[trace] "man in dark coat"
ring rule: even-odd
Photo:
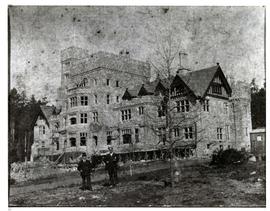
[[[110,184],[111,186],[115,186],[117,182],[117,165],[118,159],[117,155],[113,152],[113,148],[111,147],[107,148],[109,149],[109,153],[110,154],[106,155],[105,160],[104,159],[106,165],[105,168],[108,172],[110,180]]]
[[[91,181],[91,172],[93,167],[92,163],[88,160],[87,161],[86,153],[83,153],[82,156],[82,158],[78,164],[78,166],[77,168],[81,175],[82,179],[82,187],[79,189],[86,190],[92,190]]]

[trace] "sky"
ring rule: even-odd
[[[126,7],[92,6],[75,7],[69,6],[13,6],[9,8],[10,20],[10,48],[11,52],[10,61],[10,88],[14,87],[21,91],[25,90],[28,97],[34,94],[37,99],[47,97],[50,102],[55,102],[57,95],[57,89],[60,85],[61,68],[60,59],[60,51],[71,46],[75,46],[87,49],[92,53],[102,50],[118,54],[120,50],[127,49],[131,57],[139,60],[155,62],[156,50],[169,31],[171,36],[180,43],[181,51],[188,54],[181,59],[183,66],[192,70],[196,70],[213,66],[218,62],[226,76],[248,82],[255,78],[257,85],[262,86],[265,78],[264,55],[264,7],[184,7],[168,6],[156,7],[130,6]]]

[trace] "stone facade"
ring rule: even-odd
[[[238,89],[239,84],[229,85],[219,65],[206,69],[191,72],[179,71],[176,76],[166,79],[160,79],[150,82],[150,67],[148,63],[131,59],[127,51],[121,51],[119,55],[104,52],[100,52],[90,55],[86,50],[74,47],[62,51],[61,58],[62,69],[61,76],[61,86],[58,90],[58,103],[57,107],[61,108],[61,112],[50,116],[47,120],[49,124],[43,119],[38,119],[35,130],[43,125],[46,131],[51,131],[44,135],[35,131],[35,140],[45,140],[45,148],[51,148],[44,155],[55,155],[70,152],[86,152],[90,154],[103,154],[107,152],[108,146],[113,146],[116,153],[124,156],[120,157],[125,160],[131,153],[134,159],[144,159],[160,157],[164,148],[168,148],[168,136],[175,141],[176,155],[183,157],[196,155],[200,157],[209,156],[216,149],[233,147],[239,149],[244,148],[249,151],[249,136],[245,136],[251,129],[250,102],[250,94],[245,90],[249,89],[242,84],[243,89]],[[162,115],[162,108],[161,103],[167,93],[170,93],[170,117],[170,132],[166,131],[166,116]],[[33,157],[38,155],[38,146],[32,148]]]

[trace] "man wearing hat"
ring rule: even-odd
[[[88,160],[87,159],[86,153],[82,153],[82,158],[78,164],[78,166],[77,168],[81,175],[82,179],[82,187],[79,189],[86,190],[92,190],[91,181],[91,172],[93,167],[92,163]]]
[[[104,159],[106,165],[105,168],[108,172],[110,180],[110,182],[111,186],[115,186],[117,182],[117,165],[118,159],[117,155],[113,152],[113,147],[108,147],[109,151],[109,153],[110,154],[106,155],[105,160]]]

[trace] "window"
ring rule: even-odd
[[[139,141],[139,128],[135,128],[135,142],[138,143]]]
[[[87,113],[81,113],[80,116],[80,120],[82,121],[79,121],[83,124],[87,123]]]
[[[158,128],[159,132],[159,137],[161,143],[162,141],[164,146],[166,143],[166,132],[165,127],[160,127],[162,128]]]
[[[107,104],[110,104],[110,96],[111,95],[107,94]]]
[[[81,105],[83,106],[87,106],[88,104],[88,96],[81,96]]]
[[[179,137],[180,136],[180,132],[179,128],[174,128],[174,137]]]
[[[220,84],[213,84],[212,87],[212,92],[213,94],[217,94],[221,95],[222,93],[222,88]]]
[[[70,107],[74,107],[77,106],[77,97],[71,97],[70,100]]]
[[[165,116],[166,112],[166,108],[163,104],[163,106],[159,106],[158,109],[158,117],[160,117]]]
[[[248,135],[248,127],[245,128],[246,134],[247,137]]]
[[[84,133],[80,133],[80,146],[86,146],[87,134],[88,133],[82,132]]]
[[[59,141],[54,142],[56,143],[56,150],[59,150]]]
[[[98,80],[94,79],[94,84],[97,85],[97,81]]]
[[[209,100],[204,100],[203,105],[203,110],[205,111],[209,111]]]
[[[72,147],[76,147],[76,138],[72,137],[71,139],[70,137],[70,146]]]
[[[97,136],[93,136],[93,139],[96,147],[98,144],[98,137]]]
[[[46,130],[45,132],[45,126],[39,126],[39,133],[40,135],[45,134]]]
[[[76,117],[72,117],[71,119],[70,117],[70,124],[72,125],[76,124]]]
[[[131,109],[126,109],[128,110],[123,110],[121,111],[122,115],[122,121],[131,119]]]
[[[107,86],[111,85],[110,84],[110,79],[107,79]]]
[[[224,102],[224,113],[227,114],[228,112],[228,103],[226,102]]]
[[[98,95],[94,95],[95,99],[95,104],[97,104],[98,103],[97,96]]]
[[[220,147],[220,150],[223,150],[223,145],[218,146]]]
[[[228,125],[226,125],[226,137],[228,141],[230,138],[230,126]]]
[[[119,81],[117,79],[116,83],[116,87],[119,87]]]
[[[210,144],[207,144],[207,149],[210,149]]]
[[[82,84],[83,88],[84,87],[88,84],[88,79],[86,78],[84,78]]]
[[[94,122],[98,122],[98,112],[93,112],[93,120]]]
[[[144,113],[144,108],[145,107],[141,106],[139,108],[139,115],[145,114]]]
[[[184,129],[184,136],[186,140],[188,140],[193,139],[194,135],[193,132],[194,134],[193,129],[192,127],[187,127],[185,128]]]
[[[119,96],[116,96],[116,101],[118,104],[119,100]]]
[[[131,129],[124,129],[123,131],[122,129],[123,139],[123,144],[128,144],[132,143],[131,133]]]
[[[217,139],[221,140],[222,138],[222,128],[217,128]]]
[[[45,141],[42,141],[42,146],[44,149],[45,145]]]
[[[228,149],[232,148],[230,147],[232,146],[228,145]]]
[[[112,132],[111,131],[107,131],[107,145],[111,145],[112,143]]]
[[[182,101],[177,101],[177,112],[189,112],[190,108],[190,105],[188,100],[180,100]]]

